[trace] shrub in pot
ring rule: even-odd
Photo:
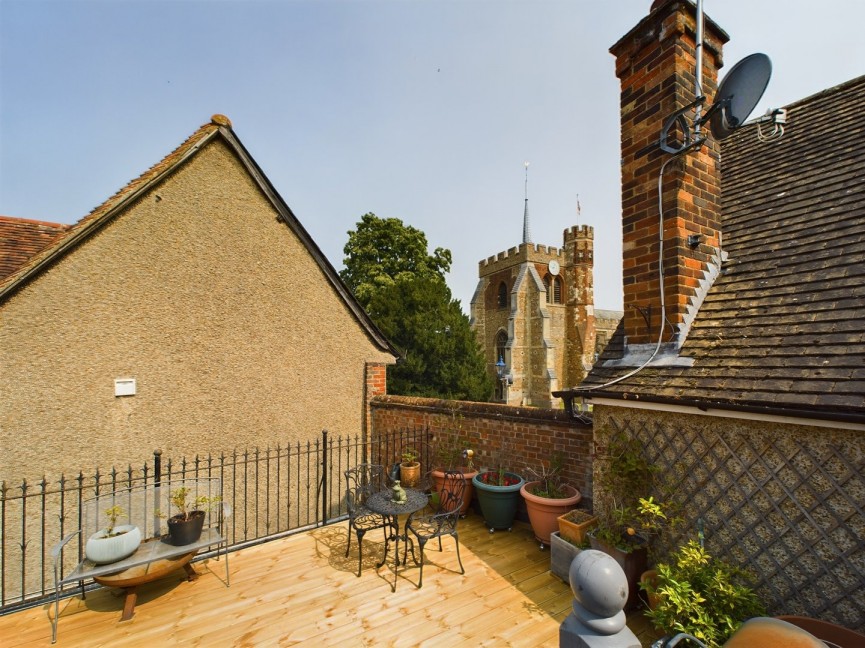
[[[401,455],[400,470],[400,480],[401,484],[407,487],[415,487],[420,481],[420,475],[421,465],[419,461],[419,454],[414,448],[406,448]]]
[[[541,549],[550,544],[550,536],[558,527],[558,518],[576,505],[583,498],[576,488],[562,482],[560,474],[563,465],[561,455],[557,454],[550,462],[549,468],[543,465],[539,469],[527,468],[530,478],[521,488],[521,494],[526,502],[527,510],[534,535],[540,543]]]
[[[650,496],[648,499],[640,498],[636,507],[618,507],[600,516],[598,526],[588,533],[592,549],[603,551],[613,557],[624,570],[629,586],[629,594],[625,609],[633,609],[638,603],[638,587],[640,578],[648,566],[649,540],[657,534],[667,519],[662,507]]]
[[[136,525],[117,525],[117,521],[127,515],[122,507],[116,505],[108,508],[104,512],[108,520],[107,526],[89,537],[85,545],[85,554],[88,560],[96,564],[107,564],[115,562],[132,555],[137,549],[141,541],[141,531]]]
[[[441,491],[444,480],[445,471],[461,471],[466,480],[466,485],[460,515],[465,516],[471,503],[474,493],[473,479],[478,473],[473,464],[474,453],[471,448],[468,440],[455,438],[452,432],[436,441],[433,453],[435,466],[430,473],[434,492],[430,500],[437,500],[437,493]]]
[[[656,607],[645,614],[658,629],[669,634],[686,633],[691,634],[711,648],[721,646],[746,619],[766,614],[764,605],[751,587],[752,578],[748,572],[725,561],[711,556],[695,539],[679,548],[669,563],[661,563],[656,567],[657,575],[653,588],[657,598]]]
[[[180,512],[170,517],[167,521],[171,545],[181,546],[193,543],[199,540],[207,512],[210,508],[220,502],[222,498],[216,497],[199,496],[194,497],[190,489],[184,486],[171,491],[170,498],[172,503]]]

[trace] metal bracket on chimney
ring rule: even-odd
[[[705,101],[705,96],[700,96],[693,102],[669,116],[665,122],[662,129],[659,142],[659,146],[662,151],[673,155],[677,155],[693,148],[697,148],[705,142],[706,136],[695,137],[691,127],[685,117],[685,114],[702,105]],[[668,143],[669,133],[674,125],[678,125],[683,134],[684,141],[681,146],[676,147]]]

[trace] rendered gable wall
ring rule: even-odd
[[[167,457],[307,440],[326,428],[333,434],[358,434],[363,428],[367,363],[390,364],[394,359],[373,344],[326,279],[320,267],[255,184],[230,149],[218,137],[103,228],[0,304],[0,456],[0,478],[6,479],[142,462],[158,447]],[[115,378],[136,378],[136,396],[114,397]]]

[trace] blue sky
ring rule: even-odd
[[[252,1],[227,0],[0,0],[0,214],[72,224],[176,147],[214,113],[227,114],[241,140],[333,264],[341,268],[347,233],[365,212],[397,218],[426,232],[431,247],[451,248],[454,260],[448,283],[466,311],[477,281],[477,262],[521,241],[525,161],[529,161],[529,200],[533,241],[560,247],[563,229],[578,223],[595,227],[595,299],[597,308],[621,309],[618,85],[608,48],[648,13],[652,0],[459,0],[318,0]],[[704,0],[705,12],[732,37],[725,50],[726,69],[750,52],[763,51],[773,60],[773,78],[755,115],[863,74],[860,33],[865,17],[865,2],[836,0],[818,5],[802,0]],[[583,211],[576,216],[577,194]]]

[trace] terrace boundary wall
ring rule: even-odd
[[[550,460],[559,452],[563,461],[562,475],[565,482],[577,488],[583,495],[582,507],[591,507],[593,434],[591,424],[581,423],[571,418],[566,411],[490,403],[483,403],[391,395],[375,397],[370,403],[373,441],[380,435],[389,436],[402,429],[426,429],[430,431],[433,456],[437,447],[455,440],[466,443],[474,452],[474,465],[479,469],[496,467],[500,461],[510,470],[528,479],[531,475],[529,468],[549,467]],[[434,467],[429,465],[421,468],[426,471]]]

